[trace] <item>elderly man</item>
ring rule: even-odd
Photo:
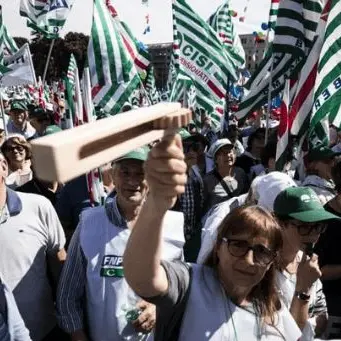
[[[23,135],[27,139],[31,138],[36,135],[36,131],[29,122],[28,109],[25,100],[14,100],[11,105],[10,111],[9,113],[10,119],[7,124],[7,130],[9,134],[19,134]]]
[[[155,325],[155,307],[141,300],[129,287],[124,277],[123,255],[130,234],[138,218],[139,213],[147,195],[148,190],[143,167],[149,151],[148,147],[143,147],[131,152],[115,162],[113,166],[113,181],[115,185],[116,196],[103,207],[98,207],[83,211],[78,225],[70,244],[67,260],[63,269],[57,295],[57,305],[60,327],[71,335],[71,340],[83,341],[88,340],[112,341],[135,340],[139,337],[144,340],[151,340],[152,335],[148,335]],[[182,248],[184,244],[183,225],[183,215],[178,212],[169,212],[164,222],[165,228],[163,255],[165,259],[179,259],[183,257]]]
[[[1,209],[0,220],[0,269],[1,277],[13,293],[20,312],[33,341],[48,340],[58,340],[52,289],[51,284],[56,286],[61,268],[66,256],[64,248],[65,238],[63,230],[53,206],[45,197],[32,194],[14,192],[5,186],[5,179],[8,173],[8,166],[4,156],[0,153],[0,205]]]

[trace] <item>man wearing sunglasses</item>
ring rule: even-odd
[[[278,265],[277,285],[283,302],[287,305],[303,334],[301,341],[313,340],[315,336],[321,336],[326,327],[328,315],[325,297],[322,290],[322,282],[318,279],[322,276],[318,262],[318,256],[313,253],[313,249],[320,236],[325,230],[325,223],[329,220],[339,218],[325,210],[316,194],[312,189],[304,187],[293,187],[283,190],[276,198],[274,204],[274,212],[278,219],[282,230],[283,242],[283,246]]]

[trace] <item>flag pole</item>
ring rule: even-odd
[[[29,54],[29,60],[31,71],[34,77],[34,86],[37,87],[37,81],[34,67],[31,53],[29,48],[28,46],[29,51],[28,56]]]
[[[266,123],[265,142],[265,146],[267,145],[269,137],[269,124],[271,107],[272,91],[272,82],[273,76],[272,78],[273,68],[273,56],[272,54],[271,61],[271,65],[269,81],[268,96],[268,105],[266,119]]]
[[[53,46],[54,48],[55,39],[52,39],[51,42],[47,58],[45,67],[43,76],[42,83],[44,85],[46,78],[47,73],[50,60],[52,54]]]

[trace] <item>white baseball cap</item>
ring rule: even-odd
[[[216,154],[222,147],[227,146],[234,146],[234,145],[229,139],[225,138],[223,139],[219,139],[213,143],[213,144],[210,148],[208,152],[208,156],[213,159],[214,159]]]
[[[273,207],[275,200],[279,193],[286,189],[290,187],[297,187],[296,183],[290,176],[286,174],[281,172],[276,171],[262,176],[257,180],[255,179],[257,182],[255,186],[255,197],[257,201],[258,205],[262,206],[272,212],[273,211]]]

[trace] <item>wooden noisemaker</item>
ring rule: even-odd
[[[37,139],[32,142],[33,165],[36,176],[42,180],[63,183],[116,159],[135,149],[160,139],[166,134],[172,133],[179,128],[188,125],[192,116],[190,109],[181,109],[180,103],[161,103],[156,105],[127,112],[94,122]]]

